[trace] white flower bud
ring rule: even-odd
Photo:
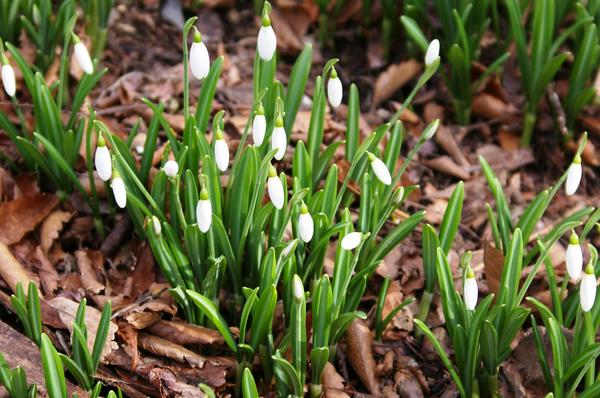
[[[295,274],[292,281],[293,287],[292,285],[293,291],[293,296],[296,303],[300,303],[304,297],[304,287],[301,278],[296,274]]]
[[[276,209],[282,209],[284,204],[284,192],[282,183],[277,174],[276,168],[270,165],[269,172],[269,176],[267,182],[268,193],[270,200]]]
[[[261,103],[257,111],[256,115],[254,117],[252,127],[252,133],[253,137],[254,145],[259,146],[263,143],[264,138],[266,130],[266,120],[264,114],[264,110]]]
[[[153,228],[156,235],[160,235],[162,229],[160,221],[157,216],[152,216],[152,218]]]
[[[585,271],[584,275],[580,284],[580,302],[583,312],[589,312],[592,308],[595,302],[596,290],[596,278],[592,264],[588,264]]]
[[[6,60],[6,63],[3,63],[1,73],[4,89],[9,97],[14,97],[16,92],[16,84],[15,75],[13,67],[9,64],[4,55],[2,55],[3,61]]]
[[[465,281],[465,284],[463,288],[463,294],[464,300],[466,307],[470,310],[474,310],[476,306],[478,297],[478,288],[475,276],[473,272],[469,267]]]
[[[566,266],[568,274],[572,280],[577,280],[581,274],[583,263],[583,256],[581,247],[579,243],[579,239],[574,230],[569,240],[569,244],[566,251]]]
[[[215,148],[214,146],[216,164],[219,170],[223,172],[227,170],[229,163],[229,149],[227,144],[223,137],[223,133],[218,128],[215,134],[216,141],[215,139]]]
[[[314,230],[314,223],[312,218],[304,201],[301,205],[300,213],[298,223],[298,230],[301,240],[306,243],[310,242],[313,236]]]
[[[440,43],[438,39],[435,39],[430,42],[425,55],[425,63],[427,66],[432,64],[439,56],[440,47]]]
[[[117,171],[113,172],[113,178],[111,184],[111,188],[112,188],[115,201],[119,208],[125,208],[127,201],[127,197],[126,188],[124,182]]]
[[[287,138],[285,130],[283,126],[283,120],[281,116],[278,116],[275,122],[275,126],[271,138],[271,149],[278,149],[274,156],[275,160],[281,160],[284,156],[286,151],[287,143]]]
[[[262,20],[262,25],[259,31],[257,42],[257,47],[260,58],[265,61],[269,61],[273,58],[277,45],[277,39],[268,16],[264,16]]]
[[[368,152],[368,157],[373,171],[378,179],[385,185],[390,185],[392,181],[390,173],[387,167],[383,161],[372,154],[372,153]]]
[[[195,29],[194,37],[194,41],[191,46],[189,54],[189,62],[191,71],[194,77],[199,80],[204,79],[208,75],[210,67],[210,57],[206,46],[202,40],[201,34]]]
[[[350,251],[358,247],[362,240],[362,234],[359,232],[351,232],[343,237],[341,244],[342,249]]]
[[[581,179],[582,175],[582,171],[581,158],[578,154],[574,159],[568,170],[567,177],[565,185],[565,190],[566,194],[570,196],[574,194],[577,190],[579,186]]]
[[[196,213],[197,223],[199,228],[202,233],[206,233],[210,229],[212,221],[212,207],[211,202],[208,196],[208,193],[205,188],[203,188],[200,195],[200,199],[198,202],[196,209]]]
[[[173,178],[177,176],[179,169],[178,163],[174,160],[169,160],[163,165],[163,170],[165,173],[169,178]]]
[[[102,181],[106,181],[110,180],[112,173],[112,162],[110,153],[108,149],[102,136],[99,136],[94,158],[95,166],[98,175]]]
[[[332,67],[329,80],[328,79],[327,92],[329,102],[332,107],[337,108],[341,103],[343,95],[343,89],[341,81],[338,76],[336,70]]]
[[[74,47],[74,51],[75,57],[82,70],[87,74],[93,74],[93,64],[88,51],[84,44],[83,44],[75,34],[73,34]]]

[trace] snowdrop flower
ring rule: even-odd
[[[565,187],[566,194],[570,196],[574,194],[577,190],[581,181],[582,173],[581,157],[578,153],[574,159],[568,170],[566,182]]]
[[[337,108],[341,103],[343,95],[343,89],[341,81],[338,76],[336,71],[334,67],[332,67],[329,78],[327,88],[327,93],[329,102],[332,107]]]
[[[580,302],[583,312],[589,312],[592,308],[594,304],[596,293],[596,277],[594,273],[594,269],[592,265],[588,264],[585,270],[585,272],[580,285]]]
[[[202,233],[206,233],[210,229],[212,221],[212,209],[211,202],[209,198],[207,190],[204,188],[202,188],[199,200],[196,209],[196,213],[197,223],[199,228]]]
[[[286,150],[287,142],[287,138],[285,130],[283,126],[283,120],[280,114],[275,121],[275,127],[272,134],[271,139],[271,149],[278,149],[274,156],[276,160],[280,160],[284,157]]]
[[[190,49],[189,58],[189,62],[192,74],[196,79],[200,80],[205,78],[208,74],[210,67],[210,59],[208,51],[206,46],[202,40],[202,36],[198,30],[194,27],[195,32],[193,42]]]
[[[162,227],[161,226],[160,220],[156,216],[152,216],[153,229],[155,233],[157,236],[161,234]]]
[[[127,197],[126,188],[124,183],[119,173],[115,170],[113,173],[113,177],[111,185],[115,201],[121,209],[125,208],[127,201]]]
[[[263,13],[262,21],[262,25],[259,32],[257,42],[257,47],[260,58],[264,61],[269,61],[273,58],[277,45],[277,39],[274,31],[271,25],[271,22],[267,11]]]
[[[314,223],[312,218],[308,210],[308,208],[304,202],[302,202],[301,206],[299,219],[298,224],[298,230],[301,240],[306,243],[310,242],[313,236],[314,230]]]
[[[579,243],[579,239],[574,230],[571,235],[569,240],[569,244],[566,251],[566,263],[567,271],[571,279],[575,280],[579,278],[582,270],[583,260],[582,250]]]
[[[88,51],[84,44],[80,40],[78,36],[72,33],[72,39],[74,43],[74,54],[77,61],[82,70],[87,74],[92,74],[94,69],[93,64]]]
[[[425,62],[426,66],[432,65],[434,61],[439,58],[440,44],[439,39],[435,39],[430,42],[425,55]]]
[[[95,167],[99,177],[102,181],[106,181],[110,180],[112,173],[112,163],[111,156],[109,150],[106,145],[105,141],[102,135],[99,135],[95,152],[94,163],[95,161]]]
[[[378,179],[385,185],[390,185],[392,181],[390,173],[387,167],[383,161],[371,153],[367,152],[370,163],[373,171]]]
[[[267,184],[268,192],[270,200],[276,209],[282,209],[284,204],[284,192],[282,183],[277,174],[275,167],[271,165],[269,169],[268,176]]]
[[[253,120],[252,129],[253,140],[255,146],[260,146],[263,142],[265,134],[266,128],[266,121],[264,113],[264,109],[262,103],[259,103],[256,113]]]
[[[14,97],[16,92],[16,83],[14,70],[8,59],[4,53],[2,53],[1,61],[2,65],[1,75],[4,89],[9,97]]]
[[[219,170],[223,172],[227,170],[229,163],[229,149],[227,144],[223,137],[223,133],[220,128],[217,128],[215,135],[215,148],[214,146],[216,164]]]
[[[362,240],[362,234],[359,232],[352,232],[346,235],[345,235],[341,242],[341,245],[342,249],[350,251],[358,247]]]
[[[296,273],[293,277],[293,296],[296,303],[300,303],[304,297],[304,287],[302,281]]]
[[[439,128],[440,124],[440,120],[438,119],[436,119],[430,124],[431,128],[426,132],[428,133],[424,136],[424,140],[430,140],[436,133]]]
[[[474,310],[476,306],[478,297],[478,288],[474,273],[470,267],[468,267],[465,283],[463,287],[463,294],[464,300],[466,307],[470,310]]]
[[[174,160],[169,160],[163,165],[163,170],[165,173],[169,178],[173,178],[177,176],[179,169],[178,163]]]

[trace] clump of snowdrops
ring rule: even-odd
[[[314,83],[310,123],[306,141],[298,141],[294,148],[289,142],[311,67],[313,49],[307,44],[294,64],[287,87],[274,78],[277,64],[276,39],[270,20],[270,4],[265,1],[260,23],[254,67],[254,102],[237,150],[232,154],[225,131],[224,110],[213,115],[210,138],[208,129],[212,104],[223,61],[221,56],[212,62],[201,33],[194,26],[195,18],[188,20],[183,30],[184,58],[184,114],[186,122],[182,137],[176,136],[164,118],[162,106],[145,101],[154,112],[138,162],[133,155],[131,135],[126,143],[96,120],[98,143],[95,158],[96,170],[103,179],[110,179],[116,205],[127,209],[139,233],[147,238],[158,264],[171,286],[171,292],[188,322],[214,327],[223,335],[226,345],[237,356],[237,381],[246,393],[257,377],[268,385],[274,379],[278,396],[304,396],[305,385],[309,384],[312,397],[322,393],[321,378],[326,362],[335,357],[337,343],[352,320],[367,316],[357,309],[369,279],[384,257],[414,229],[424,216],[422,210],[395,224],[389,217],[416,187],[398,187],[401,175],[421,146],[434,135],[440,123],[436,120],[427,126],[401,166],[397,167],[404,131],[398,115],[439,67],[439,57],[432,53],[422,77],[391,123],[380,125],[361,142],[359,127],[360,110],[356,85],[350,88],[344,156],[350,165],[346,175],[341,175],[333,156],[343,142],[324,145],[324,123],[328,107],[337,108],[343,100],[343,85],[335,67],[336,59],[329,61]],[[189,105],[189,74],[203,83],[194,113]],[[159,172],[150,179],[153,156],[163,131],[165,148]],[[324,263],[329,245],[335,246],[334,274],[325,274]],[[362,186],[359,199],[347,189],[353,180]],[[347,206],[357,201],[360,208],[356,224]],[[273,316],[278,302],[283,304],[283,320]],[[260,357],[260,373],[253,369],[256,356]],[[306,313],[312,313],[312,328],[307,328]],[[275,324],[284,324],[283,333],[275,334]],[[229,327],[239,326],[239,337],[235,338]],[[384,137],[389,141],[385,151],[379,149]],[[286,175],[285,162],[291,160],[291,173]],[[380,330],[390,319],[378,321]],[[385,225],[387,236],[379,236]],[[188,36],[193,40],[188,50]]]

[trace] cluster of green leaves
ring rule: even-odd
[[[62,0],[55,2],[48,0],[0,0],[0,41],[9,42],[16,45],[20,39],[21,32],[25,32],[36,48],[35,70],[44,73],[54,61],[56,57],[56,48],[61,46],[72,30],[69,26],[72,18],[76,15],[78,2],[74,0]],[[80,4],[84,12],[86,29],[89,35],[93,39],[93,58],[100,58],[106,41],[108,19],[114,0],[81,0]]]
[[[6,48],[21,71],[27,92],[31,96],[34,124],[30,131],[20,105],[13,97],[14,109],[19,117],[19,124],[14,124],[5,113],[0,111],[0,127],[4,130],[23,158],[28,169],[32,171],[39,171],[41,176],[51,183],[51,189],[56,189],[62,198],[73,191],[78,191],[83,199],[87,201],[94,212],[98,229],[102,231],[99,214],[98,202],[95,189],[91,196],[87,193],[76,172],[76,165],[79,158],[79,152],[85,137],[85,147],[87,151],[88,170],[92,170],[91,141],[91,124],[86,128],[87,117],[79,113],[86,98],[105,72],[106,69],[83,75],[76,87],[72,98],[68,98],[69,92],[67,83],[68,79],[69,49],[71,45],[71,34],[76,18],[72,17],[66,27],[69,34],[65,34],[59,70],[59,80],[49,86],[41,73],[35,71],[27,62],[16,47],[6,42]],[[93,175],[90,174],[90,186],[94,186]],[[94,120],[93,110],[88,120]],[[62,118],[66,112],[69,118]]]
[[[491,25],[492,16],[497,17],[497,3],[492,0],[436,0],[434,4],[435,16],[440,19],[439,29],[429,32],[432,37],[441,40],[442,58],[447,61],[449,68],[444,77],[449,90],[452,95],[456,121],[462,124],[469,124],[471,114],[471,103],[474,95],[488,76],[496,72],[509,57],[509,52],[502,53],[486,70],[482,75],[472,82],[472,63],[479,61],[481,54],[481,38]],[[425,52],[429,42],[421,27],[433,26],[431,19],[426,18],[427,14],[425,2],[414,1],[405,6],[406,15],[401,16],[401,21],[409,37]]]
[[[26,297],[22,284],[18,283],[16,287],[16,293],[11,296],[12,307],[20,321],[28,337],[40,347],[46,387],[50,398],[67,398],[66,384],[63,366],[68,370],[81,387],[90,393],[92,397],[99,397],[102,386],[101,382],[95,383],[95,376],[108,334],[112,311],[110,301],[104,306],[97,329],[96,335],[91,354],[88,348],[87,341],[87,327],[85,323],[86,298],[80,302],[73,325],[71,356],[57,352],[47,335],[42,332],[41,308],[38,288],[35,283],[30,281]],[[20,368],[11,370],[0,352],[0,381],[9,392],[11,397],[21,398],[36,396],[37,386],[27,384],[24,370]],[[112,392],[107,396],[116,398],[116,394]]]
[[[93,38],[91,56],[92,54],[92,59],[100,59],[105,46],[108,32],[108,21],[114,0],[81,0],[81,5],[84,11],[86,23],[86,32],[89,37]]]
[[[516,0],[508,0],[505,2],[508,13],[511,33],[516,45],[517,57],[522,77],[524,95],[527,100],[522,139],[522,143],[525,147],[530,145],[533,130],[537,116],[538,105],[544,94],[547,86],[552,81],[562,65],[570,57],[567,52],[558,53],[562,44],[574,33],[593,23],[593,18],[587,12],[582,4],[577,3],[576,20],[567,28],[559,34],[559,26],[569,7],[571,1],[537,0],[533,4],[529,26],[523,24],[523,3]],[[589,63],[589,66],[573,68],[572,79],[582,79],[572,91],[568,100],[571,122],[579,110],[591,99],[589,94],[582,93],[582,87],[590,76],[589,74],[595,67],[598,49],[588,42],[585,47],[579,46],[581,53],[575,56],[580,58],[580,62]],[[529,30],[531,37],[527,40]]]
[[[329,61],[315,81],[307,142],[299,141],[294,149],[290,181],[283,171],[278,175],[285,197],[282,209],[262,201],[275,150],[269,150],[276,117],[280,114],[289,139],[307,82],[312,61],[312,48],[307,45],[294,64],[287,87],[275,79],[276,57],[267,62],[256,56],[254,72],[254,101],[225,185],[216,163],[213,144],[207,137],[212,102],[222,67],[222,57],[213,63],[200,91],[195,113],[190,111],[187,62],[184,62],[184,112],[186,123],[181,138],[175,135],[164,116],[162,106],[145,101],[154,112],[139,163],[135,158],[131,147],[136,128],[125,142],[97,120],[94,125],[109,145],[114,156],[114,167],[127,187],[128,211],[138,232],[147,238],[160,268],[172,287],[171,292],[189,322],[215,327],[222,335],[229,349],[236,354],[238,363],[237,379],[240,386],[245,369],[251,368],[256,356],[260,358],[262,377],[266,382],[275,378],[278,395],[302,396],[305,383],[310,380],[312,395],[320,394],[322,373],[326,362],[335,356],[335,346],[352,320],[367,316],[357,309],[369,279],[385,256],[414,229],[424,216],[422,210],[393,226],[386,236],[378,237],[392,214],[416,187],[396,187],[409,163],[424,143],[432,137],[440,123],[436,121],[427,126],[403,163],[397,167],[405,131],[396,114],[392,124],[381,125],[361,143],[359,127],[360,110],[356,85],[350,91],[346,153],[350,166],[341,185],[338,167],[332,162],[334,154],[343,142],[334,143],[323,149],[326,102],[325,81],[337,60]],[[348,206],[357,199],[348,189],[350,182],[359,182],[362,191],[357,229],[362,241],[353,251],[342,248],[341,240],[355,229]],[[166,142],[162,166],[171,155],[179,166],[177,176],[168,177],[162,167],[150,180],[153,156],[162,129]],[[314,235],[309,242],[286,237],[289,224],[294,236],[298,236],[298,220],[303,202],[314,220]],[[267,125],[263,145],[246,145],[251,124],[259,108],[264,109]],[[206,196],[211,201],[212,223],[206,234],[199,230],[196,209],[199,199]],[[368,152],[382,159],[392,173],[392,183],[386,186],[372,175]],[[283,300],[284,338],[276,342],[273,333],[274,311],[278,298]],[[323,266],[330,240],[338,238],[332,278],[325,276]],[[403,109],[437,69],[439,61],[428,67]],[[213,138],[225,129],[222,111],[214,115],[212,123]],[[193,17],[184,26],[184,59],[187,59],[187,36],[194,23]],[[308,298],[313,321],[312,331],[306,327]],[[229,329],[232,323],[239,326],[239,336],[236,340]],[[385,152],[378,149],[384,137],[389,137]],[[378,320],[380,330],[393,318]],[[311,378],[307,373],[309,357],[311,365]],[[313,348],[307,350],[311,335]]]
[[[544,191],[534,198],[517,220],[513,220],[508,203],[498,179],[487,162],[480,157],[481,166],[496,203],[496,214],[488,204],[488,213],[496,247],[503,254],[503,265],[497,298],[492,294],[481,300],[474,311],[468,310],[455,287],[452,272],[441,237],[437,238],[435,231],[428,227],[424,228],[423,259],[426,268],[431,268],[430,262],[435,259],[435,278],[438,282],[447,330],[455,351],[455,367],[437,339],[425,323],[416,318],[415,324],[431,341],[457,386],[462,397],[469,397],[476,393],[485,396],[496,396],[498,387],[498,368],[512,352],[511,344],[531,311],[521,305],[531,283],[540,267],[548,262],[549,249],[567,232],[581,224],[582,220],[595,210],[591,207],[585,208],[560,221],[547,233],[537,238],[537,244],[528,249],[529,238],[558,190],[565,180],[567,172],[550,190]],[[461,267],[463,271],[463,286],[470,258],[468,253],[461,258]],[[521,281],[522,269],[531,266],[531,271],[525,280]],[[595,216],[589,222],[589,231],[598,220]],[[457,208],[454,197],[449,208]],[[577,153],[580,154],[585,144],[585,138]],[[434,271],[429,269],[429,279]],[[446,230],[443,222],[441,231]],[[444,216],[444,221],[451,219]],[[556,300],[560,295],[556,292]]]

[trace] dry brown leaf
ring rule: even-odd
[[[125,344],[121,346],[125,351],[131,358],[131,369],[135,369],[137,365],[139,360],[138,339],[138,332],[130,324],[122,320],[118,320],[118,334]]]
[[[466,167],[470,167],[471,165],[461,150],[451,129],[447,127],[442,125],[438,130],[435,136],[436,141],[452,158],[458,165]]]
[[[37,266],[38,272],[45,296],[52,296],[58,285],[59,276],[54,266],[50,262],[43,251],[40,246],[37,246],[35,252],[35,257],[40,265]]]
[[[500,290],[500,285],[504,261],[504,256],[502,252],[486,241],[484,244],[484,270],[487,283],[491,291],[496,295],[498,295]]]
[[[14,293],[16,290],[17,283],[21,283],[24,289],[26,289],[31,279],[28,273],[20,263],[15,258],[6,245],[0,241],[0,275],[11,289]]]
[[[79,304],[68,298],[59,296],[47,302],[57,310],[62,323],[66,324],[71,334],[73,331],[73,325]],[[85,324],[87,328],[88,338],[88,347],[91,353],[93,348],[93,344],[96,337],[97,331],[101,316],[101,312],[94,307],[88,306],[85,313]],[[102,352],[102,361],[114,350],[119,348],[115,339],[115,335],[118,329],[117,325],[112,321],[110,321],[107,339]]]
[[[487,93],[482,93],[474,97],[472,104],[472,111],[473,115],[479,116],[485,119],[490,119],[505,118],[516,113],[516,108],[511,104],[507,103],[496,97]]]
[[[452,176],[456,177],[462,180],[469,180],[470,176],[468,172],[464,170],[464,168],[455,163],[453,159],[446,155],[445,155],[432,159],[422,161],[426,166],[436,171]]]
[[[273,28],[277,36],[277,48],[284,53],[297,52],[303,49],[302,39],[298,36],[297,32],[281,13],[276,9],[272,9],[270,16],[273,21]],[[300,18],[305,17],[307,20],[309,15],[303,14],[295,16]]]
[[[322,384],[324,388],[324,396],[327,398],[349,398],[349,395],[344,392],[344,380],[342,376],[337,372],[333,364],[327,362],[323,371],[322,380]]]
[[[350,363],[362,382],[373,395],[379,395],[379,387],[378,382],[375,376],[375,364],[372,349],[373,334],[364,321],[360,319],[355,319],[350,325],[345,334],[347,345],[347,354]]]
[[[0,204],[0,241],[8,245],[15,243],[21,240],[24,235],[32,230],[43,220],[44,220],[54,207],[58,204],[59,200],[55,195],[45,194],[37,194],[29,197],[21,197],[11,201]]]
[[[375,85],[373,97],[373,106],[376,107],[384,101],[392,96],[398,89],[418,75],[422,68],[422,64],[412,60],[404,62],[390,65],[377,79]]]
[[[181,345],[195,344],[218,345],[223,344],[224,340],[218,331],[212,329],[183,322],[160,320],[152,325],[147,329],[149,332],[165,339]]]
[[[69,221],[73,214],[71,213],[59,210],[55,210],[46,218],[42,224],[40,231],[40,237],[41,247],[46,254],[53,243],[55,239],[57,239],[63,227],[63,224]]]
[[[179,362],[187,363],[194,367],[202,368],[207,359],[182,346],[162,338],[141,332],[138,336],[138,342],[140,347],[156,355],[170,358]]]
[[[94,295],[100,294],[106,287],[96,279],[96,271],[94,266],[90,257],[90,253],[86,250],[78,250],[75,254],[81,278],[82,285],[83,285],[86,291]]]
[[[516,134],[501,127],[498,132],[498,136],[499,142],[502,148],[506,150],[518,150],[521,146],[521,138]]]
[[[387,317],[396,307],[402,303],[404,297],[398,280],[394,280],[389,286],[384,303],[382,314],[382,318]],[[412,314],[409,308],[405,307],[395,315],[391,322],[387,325],[386,329],[392,327],[402,330],[412,331],[413,327]]]

